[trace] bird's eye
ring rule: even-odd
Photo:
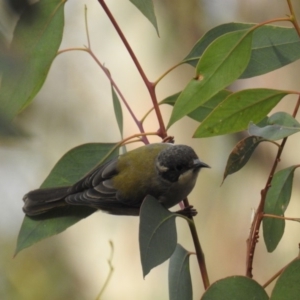
[[[176,168],[177,171],[182,171],[183,167],[182,165],[177,165]]]

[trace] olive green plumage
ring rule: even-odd
[[[23,210],[29,216],[33,216],[45,213],[55,208],[70,205],[76,205],[87,206],[102,210],[115,215],[138,215],[140,207],[144,198],[148,195],[152,195],[168,209],[183,200],[191,191],[195,184],[199,170],[203,167],[209,167],[205,163],[201,162],[192,148],[184,145],[177,145],[160,143],[143,146],[126,153],[99,166],[92,171],[72,186],[34,190],[24,196],[24,205]]]

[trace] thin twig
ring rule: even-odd
[[[199,267],[201,274],[204,287],[206,289],[208,288],[210,284],[207,270],[206,266],[204,253],[202,249],[195,224],[192,216],[189,218],[192,222],[188,222],[193,241],[195,247],[196,255],[198,262]],[[190,206],[189,202],[187,198],[186,197],[183,201],[186,208]]]
[[[104,0],[98,0],[98,1],[107,15],[118,34],[128,52],[132,59],[139,73],[147,88],[151,98],[156,114],[159,125],[158,135],[163,139],[163,138],[167,137],[167,134],[163,120],[157,101],[155,90],[155,84],[149,81],[135,54],[132,49],[121,29],[106,4]]]
[[[85,25],[87,40],[88,44],[88,48],[91,49],[91,45],[90,40],[88,27],[87,14],[87,7],[85,4]]]
[[[120,98],[132,117],[138,128],[141,133],[145,133],[142,122],[139,121],[136,117],[134,113],[126,100],[124,96],[112,77],[109,71],[99,60],[95,55],[91,49],[87,47],[83,48],[72,48],[61,50],[57,53],[57,55],[71,51],[84,51],[90,54],[91,56],[102,70],[109,80],[111,84],[116,91]],[[147,134],[145,135],[141,135],[144,144],[149,144],[149,142],[147,138]]]
[[[258,239],[258,235],[264,214],[263,212],[267,193],[271,186],[271,182],[275,173],[277,166],[280,161],[281,155],[287,140],[287,137],[282,140],[282,143],[278,149],[276,157],[271,170],[265,187],[261,192],[261,199],[254,218],[251,228],[249,237],[247,241],[247,251],[246,272],[246,276],[252,278],[253,260],[256,246]],[[300,95],[293,112],[293,117],[296,117],[298,111],[300,106]]]
[[[87,51],[92,57],[99,66],[103,71],[109,80],[111,84],[115,90],[118,94],[122,101],[125,106],[136,124],[142,134],[143,133],[145,132],[143,126],[143,125],[137,118],[126,100],[124,96],[112,77],[108,69],[104,66],[90,49],[87,49]],[[149,142],[146,136],[144,136],[142,137],[145,144],[149,144]]]
[[[105,281],[102,287],[102,288],[96,298],[96,300],[100,300],[102,295],[104,292],[110,280],[114,270],[114,268],[112,264],[112,262],[114,251],[114,246],[112,241],[109,241],[110,246],[111,248],[111,252],[109,260],[108,258],[109,272]]]
[[[284,267],[274,274],[266,283],[261,286],[264,288],[265,288],[271,283],[278,277],[282,274],[285,269],[293,262],[299,259],[299,253],[298,256],[295,258],[289,263]]]
[[[292,0],[287,0],[287,2],[291,15],[291,21],[293,24],[299,36],[300,36],[300,27],[297,21],[296,15],[292,4],[291,1]]]
[[[152,83],[156,86],[165,76],[178,67],[184,63],[185,62],[180,62],[170,68],[166,71],[154,82]]]

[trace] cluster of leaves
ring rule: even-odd
[[[229,23],[218,26],[210,30],[198,41],[190,52],[178,65],[188,64],[195,68],[195,75],[183,90],[161,101],[160,104],[168,104],[174,106],[167,128],[187,115],[200,123],[193,136],[197,138],[209,137],[242,131],[248,129],[250,135],[236,145],[229,157],[223,178],[240,170],[247,162],[258,145],[265,140],[276,145],[276,140],[284,139],[300,130],[300,125],[293,115],[283,112],[276,113],[268,117],[269,112],[287,95],[293,94],[299,95],[299,92],[260,88],[232,92],[228,88],[233,82],[270,72],[295,61],[300,58],[300,40],[296,29],[260,24]],[[64,23],[64,0],[42,0],[35,4],[37,13],[33,22],[28,24],[25,10],[17,24],[10,50],[17,55],[20,48],[23,50],[18,67],[4,69],[0,94],[0,109],[10,121],[31,102],[43,84],[61,43]],[[140,222],[140,245],[142,268],[145,277],[151,269],[170,258],[169,279],[170,299],[192,299],[192,287],[189,269],[189,252],[177,243],[175,219],[182,216],[166,210],[150,197],[145,200],[141,209]],[[47,187],[71,185],[103,160],[117,155],[116,144],[99,144],[82,145],[71,150],[61,158],[41,187]],[[264,240],[269,252],[274,251],[283,235],[285,222],[283,217],[290,200],[295,165],[275,173],[264,202],[264,213],[269,216],[263,219]],[[25,217],[19,234],[16,253],[40,240],[61,232],[95,211],[91,209],[68,208],[50,213],[46,217],[33,219]],[[225,295],[229,299],[253,299],[254,295],[260,299],[269,299],[263,287],[250,278],[239,276],[233,276],[216,282],[209,287],[201,299],[224,299]],[[292,282],[300,280],[299,276],[300,260],[295,260],[281,275],[273,291],[271,299],[295,299],[299,288]],[[158,32],[152,1],[130,1],[149,19]],[[117,95],[112,88],[112,96],[119,127],[122,133],[122,112]],[[284,21],[292,21],[287,17]]]

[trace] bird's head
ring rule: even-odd
[[[159,174],[162,178],[170,182],[176,182],[180,180],[188,180],[196,177],[201,168],[209,168],[209,166],[201,161],[200,160],[195,152],[191,147],[184,145],[175,145],[165,148],[158,156],[156,162],[156,167]]]

